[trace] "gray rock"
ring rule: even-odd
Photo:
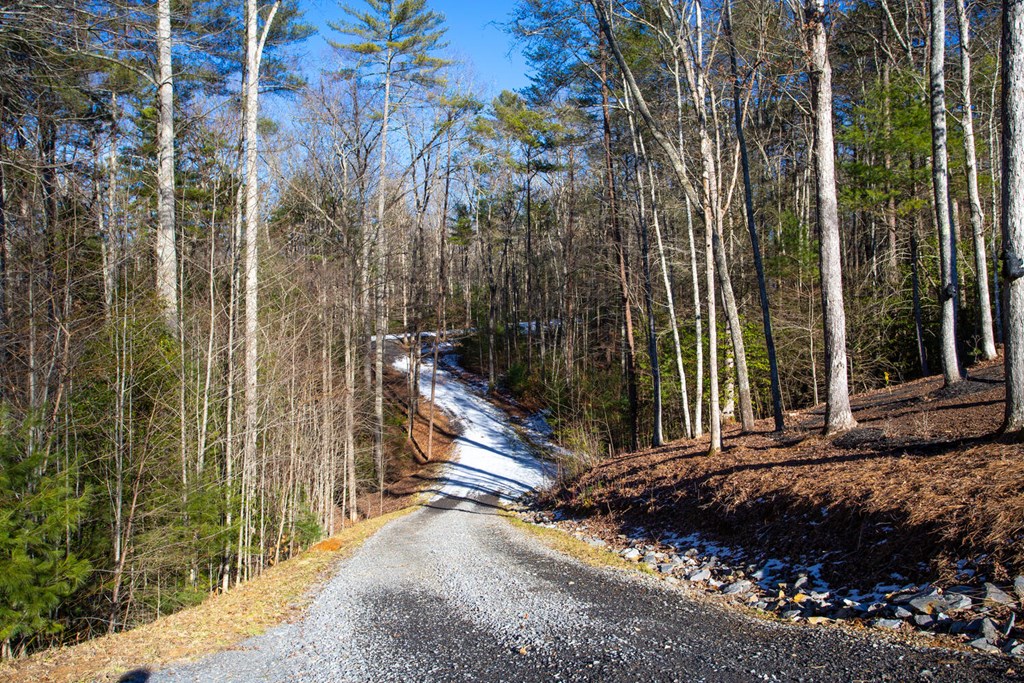
[[[991,644],[984,638],[979,638],[968,643],[970,646],[982,651],[992,653],[998,653],[1000,652],[999,648]]]
[[[925,593],[912,597],[906,604],[918,613],[930,615],[936,612],[941,611],[945,604],[944,598],[939,595],[937,591],[931,590]]]
[[[647,552],[644,556],[642,561],[650,565],[654,565],[657,564],[658,560],[655,553],[651,552]]]
[[[873,621],[871,624],[874,628],[894,630],[900,629],[903,625],[904,622],[898,619],[892,619],[880,618]]]
[[[1001,635],[994,621],[990,618],[987,617],[982,620],[981,629],[983,636],[989,643],[996,644],[1001,640]]]
[[[952,611],[970,608],[973,604],[972,598],[962,593],[947,593],[944,599],[945,605],[943,611]]]
[[[1014,583],[1014,591],[1016,595],[1020,601],[1024,602],[1024,575],[1020,575],[1015,578]]]
[[[1008,652],[1011,655],[1017,657],[1024,657],[1024,644],[1017,644],[1010,648]]]
[[[793,583],[794,589],[800,590],[808,584],[809,580],[806,575],[802,575]]]
[[[934,626],[936,622],[935,618],[929,615],[914,615],[914,623],[920,628],[930,628]]]
[[[602,539],[597,538],[593,538],[586,542],[592,547],[599,548],[607,546],[607,542]]]
[[[894,617],[905,620],[910,618],[914,616],[912,612],[904,607],[900,606],[894,610]]]
[[[1014,600],[1003,590],[991,583],[984,583],[985,593],[985,601],[991,603],[1006,605],[1010,605],[1014,604]]]
[[[706,569],[701,569],[691,573],[686,577],[688,581],[694,582],[698,582],[705,581],[709,579],[711,575],[710,571]]]
[[[801,610],[786,610],[780,613],[781,618],[788,620],[794,620],[802,617],[803,613]]]
[[[727,586],[723,589],[723,593],[731,595],[748,592],[752,588],[753,584],[747,580],[739,580]]]
[[[637,561],[641,558],[641,554],[639,550],[635,548],[629,548],[622,553],[622,558],[631,561]]]
[[[663,574],[671,574],[676,567],[679,566],[677,563],[668,562],[666,563],[662,563],[657,566],[658,571]]]

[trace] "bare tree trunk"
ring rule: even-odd
[[[685,433],[688,438],[693,438],[694,434],[690,410],[686,375],[683,362],[683,358],[671,280],[660,227],[659,214],[656,202],[655,179],[651,165],[649,162],[647,166],[651,188],[653,223],[657,249],[666,293],[670,325],[672,332],[677,371],[680,381]],[[643,139],[641,135],[640,142],[643,150]]]
[[[1024,252],[1024,0],[1002,0],[1002,104],[1003,116],[1002,149],[1002,210],[1001,225],[1003,241],[1004,313],[1006,404],[1004,431],[1008,433],[1018,433],[1024,430],[1024,288],[1022,256]]]
[[[374,348],[374,458],[377,471],[381,510],[383,505],[384,463],[383,445],[384,431],[383,386],[384,350],[387,323],[385,313],[385,264],[384,243],[386,235],[384,230],[385,210],[386,170],[388,147],[388,131],[390,123],[391,91],[391,58],[386,60],[389,66],[384,75],[384,96],[380,148],[380,163],[378,185],[376,238],[373,242],[373,268],[377,269],[373,286],[374,292],[374,314],[376,342]]]
[[[158,89],[159,115],[157,138],[158,147],[157,192],[157,204],[158,224],[156,239],[156,289],[165,324],[173,334],[178,335],[178,302],[177,261],[175,227],[175,204],[173,90],[171,17],[171,0],[158,0],[157,12]]]
[[[965,160],[975,263],[976,287],[978,302],[982,352],[984,359],[996,358],[996,350],[993,329],[993,322],[988,282],[988,269],[984,230],[984,218],[978,185],[971,85],[972,73],[970,50],[970,24],[964,0],[955,0],[956,13],[960,42],[960,55],[963,98],[962,126],[964,137]]]
[[[930,88],[932,144],[932,173],[933,197],[940,252],[940,280],[939,301],[942,311],[941,334],[941,348],[945,386],[951,386],[961,381],[962,376],[957,349],[956,330],[957,282],[955,276],[956,246],[951,225],[950,202],[948,187],[948,167],[944,68],[945,48],[945,0],[931,0],[931,15]]]
[[[740,80],[735,43],[732,28],[731,0],[725,0],[724,27],[727,35],[733,83],[734,123],[739,147],[742,167],[744,192],[744,205],[758,285],[764,334],[769,365],[775,431],[782,431],[784,427],[780,380],[770,313],[770,308],[760,244],[755,218],[749,160],[743,125],[743,112]]]
[[[633,114],[628,116],[635,161],[634,168],[636,179],[636,186],[638,217],[641,239],[641,259],[644,296],[647,319],[647,330],[648,352],[652,376],[652,410],[653,414],[652,437],[652,447],[662,446],[664,440],[662,418],[661,373],[657,345],[657,334],[653,300],[653,290],[651,278],[649,234],[646,212],[645,191],[641,164],[647,164],[646,156],[641,150]]]
[[[817,206],[820,240],[819,259],[825,350],[826,381],[827,385],[825,428],[826,435],[840,433],[856,426],[850,406],[847,367],[845,309],[843,301],[838,208],[835,173],[831,71],[824,20],[824,0],[808,0],[805,13],[815,130],[814,149],[816,172]]]
[[[428,432],[428,440],[426,456],[427,460],[431,462],[435,419],[435,405],[437,374],[439,359],[439,348],[442,340],[446,338],[444,319],[446,300],[446,255],[447,219],[451,174],[452,149],[450,132],[447,142],[447,157],[445,173],[445,180],[438,232],[439,276],[439,289],[437,303],[437,325],[441,328],[435,331],[434,342]]]
[[[625,321],[625,354],[624,363],[630,411],[630,450],[638,449],[637,419],[638,413],[638,402],[635,366],[635,346],[631,308],[629,299],[626,249],[617,216],[613,163],[611,153],[611,134],[609,90],[606,59],[602,55],[602,111],[606,182],[609,221],[617,263],[617,271]]]
[[[692,208],[690,198],[685,198],[687,229],[690,257],[692,291],[694,311],[694,320],[696,343],[696,363],[694,433],[694,437],[703,435],[703,422],[702,418],[703,396],[704,367],[702,316],[697,259],[692,216]]]

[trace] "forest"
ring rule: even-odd
[[[418,372],[410,372],[403,392],[388,390],[386,372],[398,352],[417,369],[425,334],[458,330],[463,364],[498,391],[546,413],[577,471],[617,453],[710,434],[708,458],[723,449],[723,425],[771,418],[781,432],[791,411],[824,403],[826,436],[853,429],[850,394],[938,373],[951,393],[976,363],[1004,357],[1006,390],[1005,439],[1024,431],[1024,16],[1022,0],[848,0],[521,0],[504,26],[530,60],[531,87],[489,94],[447,50],[445,17],[423,0],[371,0],[343,5],[343,20],[330,23],[331,62],[302,65],[302,45],[314,30],[299,0],[53,0],[5,0],[0,15],[0,660],[131,628],[227,591],[374,510],[405,459],[421,403]]]

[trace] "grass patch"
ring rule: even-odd
[[[524,521],[512,513],[506,512],[503,514],[513,526],[533,536],[553,550],[564,553],[591,566],[600,567],[607,567],[649,574],[653,573],[645,563],[627,561],[614,552],[601,547],[595,547],[561,530],[536,525]]]
[[[310,602],[313,588],[330,577],[339,560],[351,554],[368,538],[390,521],[414,511],[419,506],[410,506],[387,514],[361,522],[318,544],[299,555],[267,570],[260,576],[226,593],[212,596],[200,604],[131,630],[99,638],[77,645],[49,650],[25,659],[0,665],[0,679],[9,683],[47,681],[58,683],[76,683],[80,681],[116,681],[124,672],[139,668],[156,669],[176,660],[195,659],[229,648],[241,641],[300,614]]]

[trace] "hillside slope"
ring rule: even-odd
[[[1024,447],[999,438],[1004,393],[1000,364],[992,363],[972,369],[971,377],[953,394],[942,391],[940,377],[927,378],[853,397],[853,408],[860,427],[833,440],[820,437],[824,406],[789,414],[784,435],[771,434],[771,421],[759,421],[755,433],[740,435],[735,425],[726,431],[723,453],[707,458],[708,437],[671,443],[663,447],[613,457],[549,494],[544,502],[575,516],[587,516],[590,526],[617,534],[639,526],[653,533],[703,532],[721,541],[774,557],[827,559],[821,570],[825,578],[840,585],[866,585],[898,575],[910,579],[957,583],[985,580],[1010,581],[1024,570]]]

